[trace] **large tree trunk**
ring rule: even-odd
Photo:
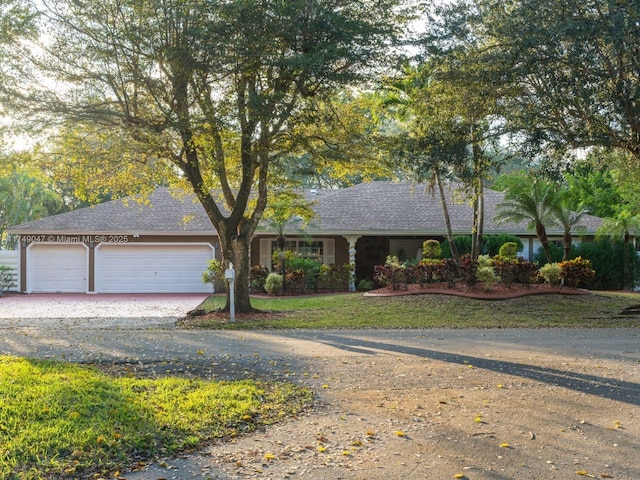
[[[451,224],[450,217],[446,200],[443,183],[440,176],[436,170],[435,176],[439,191],[447,233],[447,238],[449,242],[450,249],[452,256],[453,260],[457,262],[458,258],[458,254],[453,235]]]
[[[246,239],[240,236],[233,235],[229,238],[220,238],[223,257],[226,264],[232,263],[235,270],[234,297],[235,312],[244,313],[254,311],[250,301],[250,294],[249,273],[250,267],[249,250],[251,239]],[[231,302],[229,289],[227,289],[227,300],[225,308],[227,312],[230,308]]]
[[[482,252],[482,240],[484,224],[484,195],[482,181],[479,180],[474,189],[473,214],[472,243],[472,248],[471,255],[473,260],[477,260]]]
[[[480,202],[478,215],[479,215],[478,223],[477,242],[477,247],[478,249],[476,258],[482,254],[483,248],[483,235],[484,229],[485,209],[484,186],[481,179],[479,201]]]
[[[221,212],[211,193],[202,189],[204,183],[198,169],[183,166],[183,170],[186,174],[196,194],[217,232],[221,248],[224,267],[228,268],[231,262],[235,270],[234,297],[235,313],[248,313],[253,311],[250,300],[249,272],[250,268],[249,247],[259,218],[266,205],[267,195],[265,187],[266,183],[262,174],[260,178],[260,184],[257,204],[250,219],[246,219],[243,215],[246,209],[246,205],[250,190],[249,181],[241,187],[235,199],[234,208],[229,216],[224,216]],[[229,293],[227,293],[226,311],[230,311],[230,302]]]

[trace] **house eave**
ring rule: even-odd
[[[18,229],[8,229],[6,234],[24,236],[67,236],[88,235],[92,236],[99,235],[114,235],[159,236],[217,236],[217,232],[213,230],[209,231],[154,231],[129,229],[109,230],[92,229],[74,230],[64,229],[66,230],[40,230]]]

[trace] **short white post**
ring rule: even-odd
[[[234,292],[235,272],[233,268],[233,263],[230,262],[229,267],[225,271],[225,277],[228,281],[229,287],[230,316],[230,321],[233,322],[235,321],[235,296]]]

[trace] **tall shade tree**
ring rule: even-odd
[[[483,36],[487,52],[494,52],[488,59],[503,70],[503,81],[517,87],[518,91],[508,103],[514,113],[511,117],[513,126],[526,133],[534,144],[567,147],[611,146],[630,151],[640,163],[640,9],[637,1],[623,0],[555,0],[474,0],[479,12],[479,22],[473,27],[476,34]]]
[[[518,223],[526,221],[528,228],[534,229],[537,237],[541,242],[548,263],[552,262],[550,246],[546,231],[547,226],[554,223],[553,208],[557,202],[556,185],[548,180],[537,178],[524,174],[519,174],[512,177],[506,190],[504,200],[497,205],[497,212],[494,219],[500,223]]]
[[[442,126],[448,131],[449,143],[453,145],[465,145],[466,149],[457,158],[453,156],[449,159],[449,167],[463,183],[473,206],[472,257],[476,259],[482,250],[482,236],[484,221],[484,182],[492,173],[499,138],[503,135],[503,97],[509,94],[509,85],[503,81],[501,69],[486,59],[491,56],[486,50],[483,37],[468,27],[478,22],[478,12],[470,2],[462,1],[458,3],[434,2],[427,16],[428,20],[425,33],[421,40],[424,68],[430,72],[430,80],[423,93],[427,119],[422,121],[443,130]]]
[[[250,241],[267,204],[270,167],[290,146],[286,137],[299,120],[300,105],[322,98],[337,87],[371,78],[387,57],[402,30],[403,8],[411,6],[400,0],[54,0],[32,1],[40,13],[41,42],[23,53],[24,68],[14,74],[21,81],[1,87],[12,99],[14,108],[27,112],[30,119],[50,123],[57,118],[96,125],[130,137],[137,145],[144,144],[149,156],[172,163],[177,177],[193,189],[218,233],[225,262],[233,262],[237,276],[235,306],[237,312],[251,311],[248,275]]]

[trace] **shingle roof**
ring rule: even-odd
[[[48,233],[66,233],[77,232],[135,234],[150,233],[157,234],[205,233],[210,234],[215,232],[203,208],[193,195],[166,188],[159,188],[146,197],[129,197],[92,206],[26,223],[9,229],[10,233],[22,234],[39,232]]]
[[[314,222],[321,231],[349,233],[377,232],[391,234],[446,234],[446,227],[438,190],[432,190],[425,184],[382,182],[372,182],[357,185],[325,196],[321,191],[318,197],[317,213],[318,217]],[[458,186],[450,185],[446,190],[447,203],[452,229],[455,234],[470,234],[472,225],[473,214],[470,200],[465,197]],[[531,234],[533,230],[527,229],[527,223],[498,225],[493,219],[496,213],[496,207],[503,199],[505,195],[501,192],[485,189],[485,211],[484,234],[500,233]],[[593,233],[601,223],[601,219],[591,216],[585,216],[581,222],[589,233]],[[561,234],[563,230],[559,227],[549,227],[547,232]]]
[[[353,234],[444,235],[446,231],[442,209],[437,191],[432,192],[423,184],[384,182],[370,182],[339,190],[320,190],[307,192],[310,199],[315,201],[316,217],[308,228],[309,233],[324,234]],[[146,199],[138,200],[133,198],[117,200],[19,225],[10,229],[10,233],[25,234],[38,232],[45,233],[67,233],[76,232],[137,234],[213,234],[214,230],[202,206],[189,194],[181,193],[160,187]],[[457,234],[469,234],[472,224],[472,209],[469,201],[453,186],[446,191],[453,232]],[[503,233],[532,234],[526,223],[498,225],[493,221],[497,205],[503,198],[503,193],[487,189],[485,193],[485,234]],[[585,216],[581,222],[586,228],[587,233],[593,234],[602,221],[597,217]],[[550,227],[548,233],[554,235],[563,233],[559,227]]]

